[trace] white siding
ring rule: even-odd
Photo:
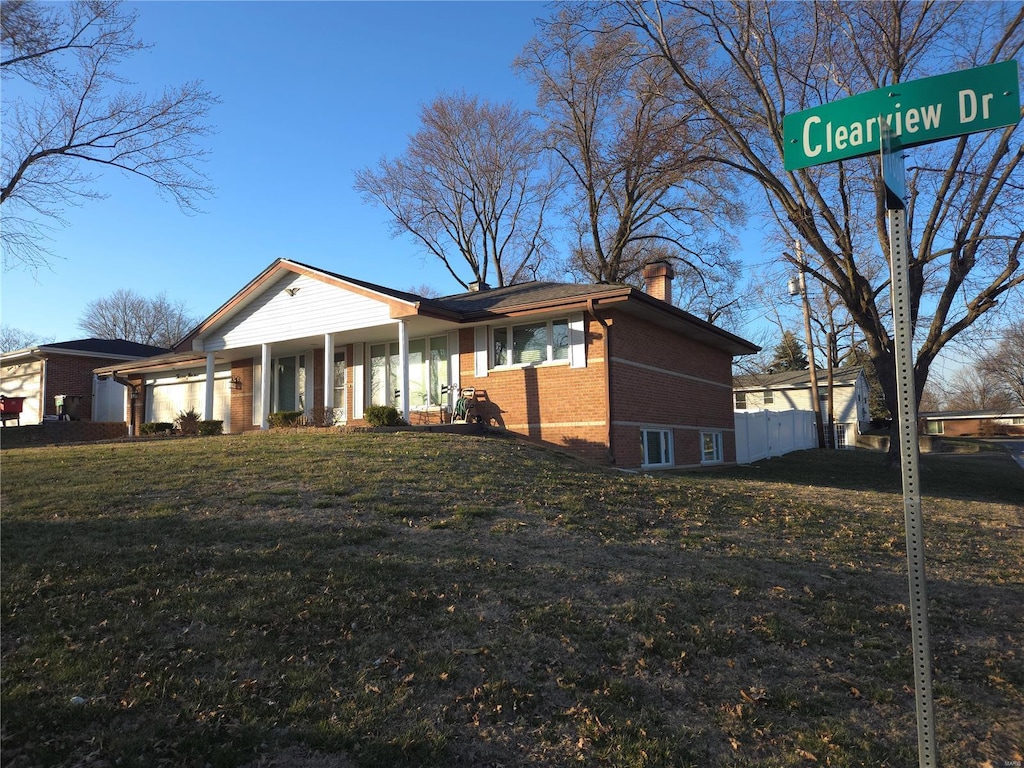
[[[23,404],[20,419],[17,423],[23,425],[38,424],[42,419],[42,414],[40,408],[40,403],[43,362],[38,360],[4,367],[2,371],[2,380],[0,380],[0,392],[9,397],[22,397],[26,398]],[[10,424],[14,425],[13,419]]]
[[[147,381],[146,422],[161,422],[174,423],[180,412],[193,409],[202,415],[205,398],[205,370],[197,369],[181,379],[176,376]],[[216,371],[215,377],[213,418],[224,421],[223,428],[226,434],[230,429],[230,370]]]
[[[774,403],[763,403],[763,390],[745,390],[747,411],[766,411],[777,412],[794,410],[803,411],[813,411],[811,390],[808,388],[774,389]],[[856,387],[848,384],[836,384],[834,391],[834,405],[836,422],[856,423],[861,420]],[[827,409],[827,386],[823,383],[818,386],[823,415]]]
[[[374,326],[393,322],[388,305],[384,302],[369,298],[306,276],[290,274],[268,287],[262,294],[203,340],[203,351],[215,351]],[[285,290],[292,289],[293,295]]]

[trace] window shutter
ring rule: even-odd
[[[574,368],[581,368],[586,367],[586,351],[585,322],[583,313],[569,315],[569,352],[570,366]]]
[[[459,389],[461,377],[459,339],[460,335],[458,331],[450,331],[448,334],[449,374],[449,381],[443,383],[450,386],[453,391],[457,391]]]
[[[479,326],[474,329],[475,333],[474,342],[474,375],[478,378],[486,377],[488,370],[488,326]]]

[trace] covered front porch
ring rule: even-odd
[[[342,331],[206,353],[206,381],[216,380],[218,366],[230,359],[231,378],[230,403],[232,431],[271,427],[273,413],[302,413],[306,423],[324,425],[360,424],[369,405],[393,406],[409,424],[438,424],[448,420],[458,387],[459,365],[459,333],[450,324],[434,320],[402,320],[375,327]],[[202,417],[211,418],[224,407],[218,401],[218,387],[206,389]]]

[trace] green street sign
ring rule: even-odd
[[[902,83],[860,94],[786,116],[783,122],[785,169],[793,170],[874,153],[879,149],[881,137],[879,117],[884,118],[892,130],[891,147],[894,151],[953,137],[1015,124],[1021,119],[1020,85],[1017,62],[1013,60],[981,67]]]

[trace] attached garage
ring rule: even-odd
[[[205,371],[201,369],[178,372],[175,376],[150,378],[146,379],[146,404],[145,421],[174,423],[181,412],[191,410],[203,415],[206,392]],[[227,368],[215,372],[213,419],[223,421],[224,432],[230,432],[231,371]]]
[[[19,397],[24,398],[19,423],[23,425],[36,424],[42,421],[42,386],[44,362],[39,359],[33,359],[13,365],[4,366],[0,389],[5,397]]]

